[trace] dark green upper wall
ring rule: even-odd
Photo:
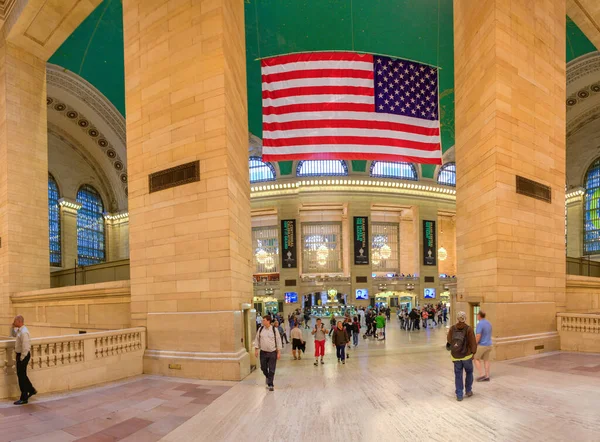
[[[567,63],[580,56],[597,50],[595,46],[569,17],[567,17],[566,28],[566,59]]]
[[[48,61],[58,65],[79,75],[93,85],[110,100],[123,116],[125,116],[124,51],[122,9],[122,0],[104,0],[86,19],[63,44]]]

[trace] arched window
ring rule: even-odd
[[[442,166],[439,171],[437,180],[438,184],[456,187],[456,166],[454,162],[450,162],[452,163],[447,163]]]
[[[405,162],[397,162],[373,161],[371,165],[370,173],[370,177],[389,178],[418,181],[418,176],[416,168],[413,164]]]
[[[104,209],[102,200],[98,191],[93,187],[89,185],[83,185],[77,193],[77,201],[82,207],[78,210],[77,223],[78,261],[78,265],[83,266],[91,265],[101,263],[105,261],[105,238],[104,219],[103,215]]]
[[[260,157],[250,157],[249,161],[250,183],[255,183],[271,181],[276,181],[276,175],[274,166],[271,163],[263,162]]]
[[[587,172],[585,182],[585,197],[584,254],[588,255],[600,253],[600,158],[593,162]]]
[[[48,199],[49,221],[49,240],[50,266],[61,267],[61,244],[60,225],[59,202],[60,196],[58,186],[53,176],[49,173],[48,180]]]
[[[305,160],[299,162],[297,168],[297,177],[323,176],[348,176],[348,167],[344,160]]]

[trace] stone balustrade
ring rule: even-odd
[[[557,313],[557,329],[560,336],[561,350],[569,351],[590,352],[600,352],[600,313]]]
[[[28,374],[39,393],[46,392],[69,390],[112,381],[141,374],[143,370],[143,356],[145,348],[146,336],[145,327],[134,328],[65,336],[37,338],[31,339],[31,358],[29,363]],[[0,369],[5,375],[0,377],[0,396],[4,398],[17,396],[19,391],[16,374],[16,356],[14,350],[14,339],[0,341]]]

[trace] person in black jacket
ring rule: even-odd
[[[336,348],[336,352],[339,364],[340,360],[344,365],[346,360],[345,350],[346,344],[350,341],[346,330],[343,325],[342,321],[339,321],[334,331],[332,338],[332,343]]]

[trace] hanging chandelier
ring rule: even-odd
[[[385,244],[380,248],[379,253],[382,259],[389,259],[391,256],[391,248],[386,244]]]
[[[272,270],[275,266],[275,261],[273,257],[272,256],[268,256],[264,261],[264,263],[263,264],[266,270]]]
[[[440,247],[438,250],[438,257],[440,261],[444,261],[447,259],[448,255],[448,254],[445,248],[444,247]]]
[[[325,266],[327,262],[328,257],[329,253],[329,249],[323,244],[318,247],[318,248],[316,252],[317,263],[321,266]]]
[[[376,250],[372,254],[372,264],[376,266],[380,264],[381,262],[381,256],[380,252]]]
[[[258,250],[255,255],[256,259],[259,264],[265,264],[266,259],[269,257],[269,254],[262,248]]]

